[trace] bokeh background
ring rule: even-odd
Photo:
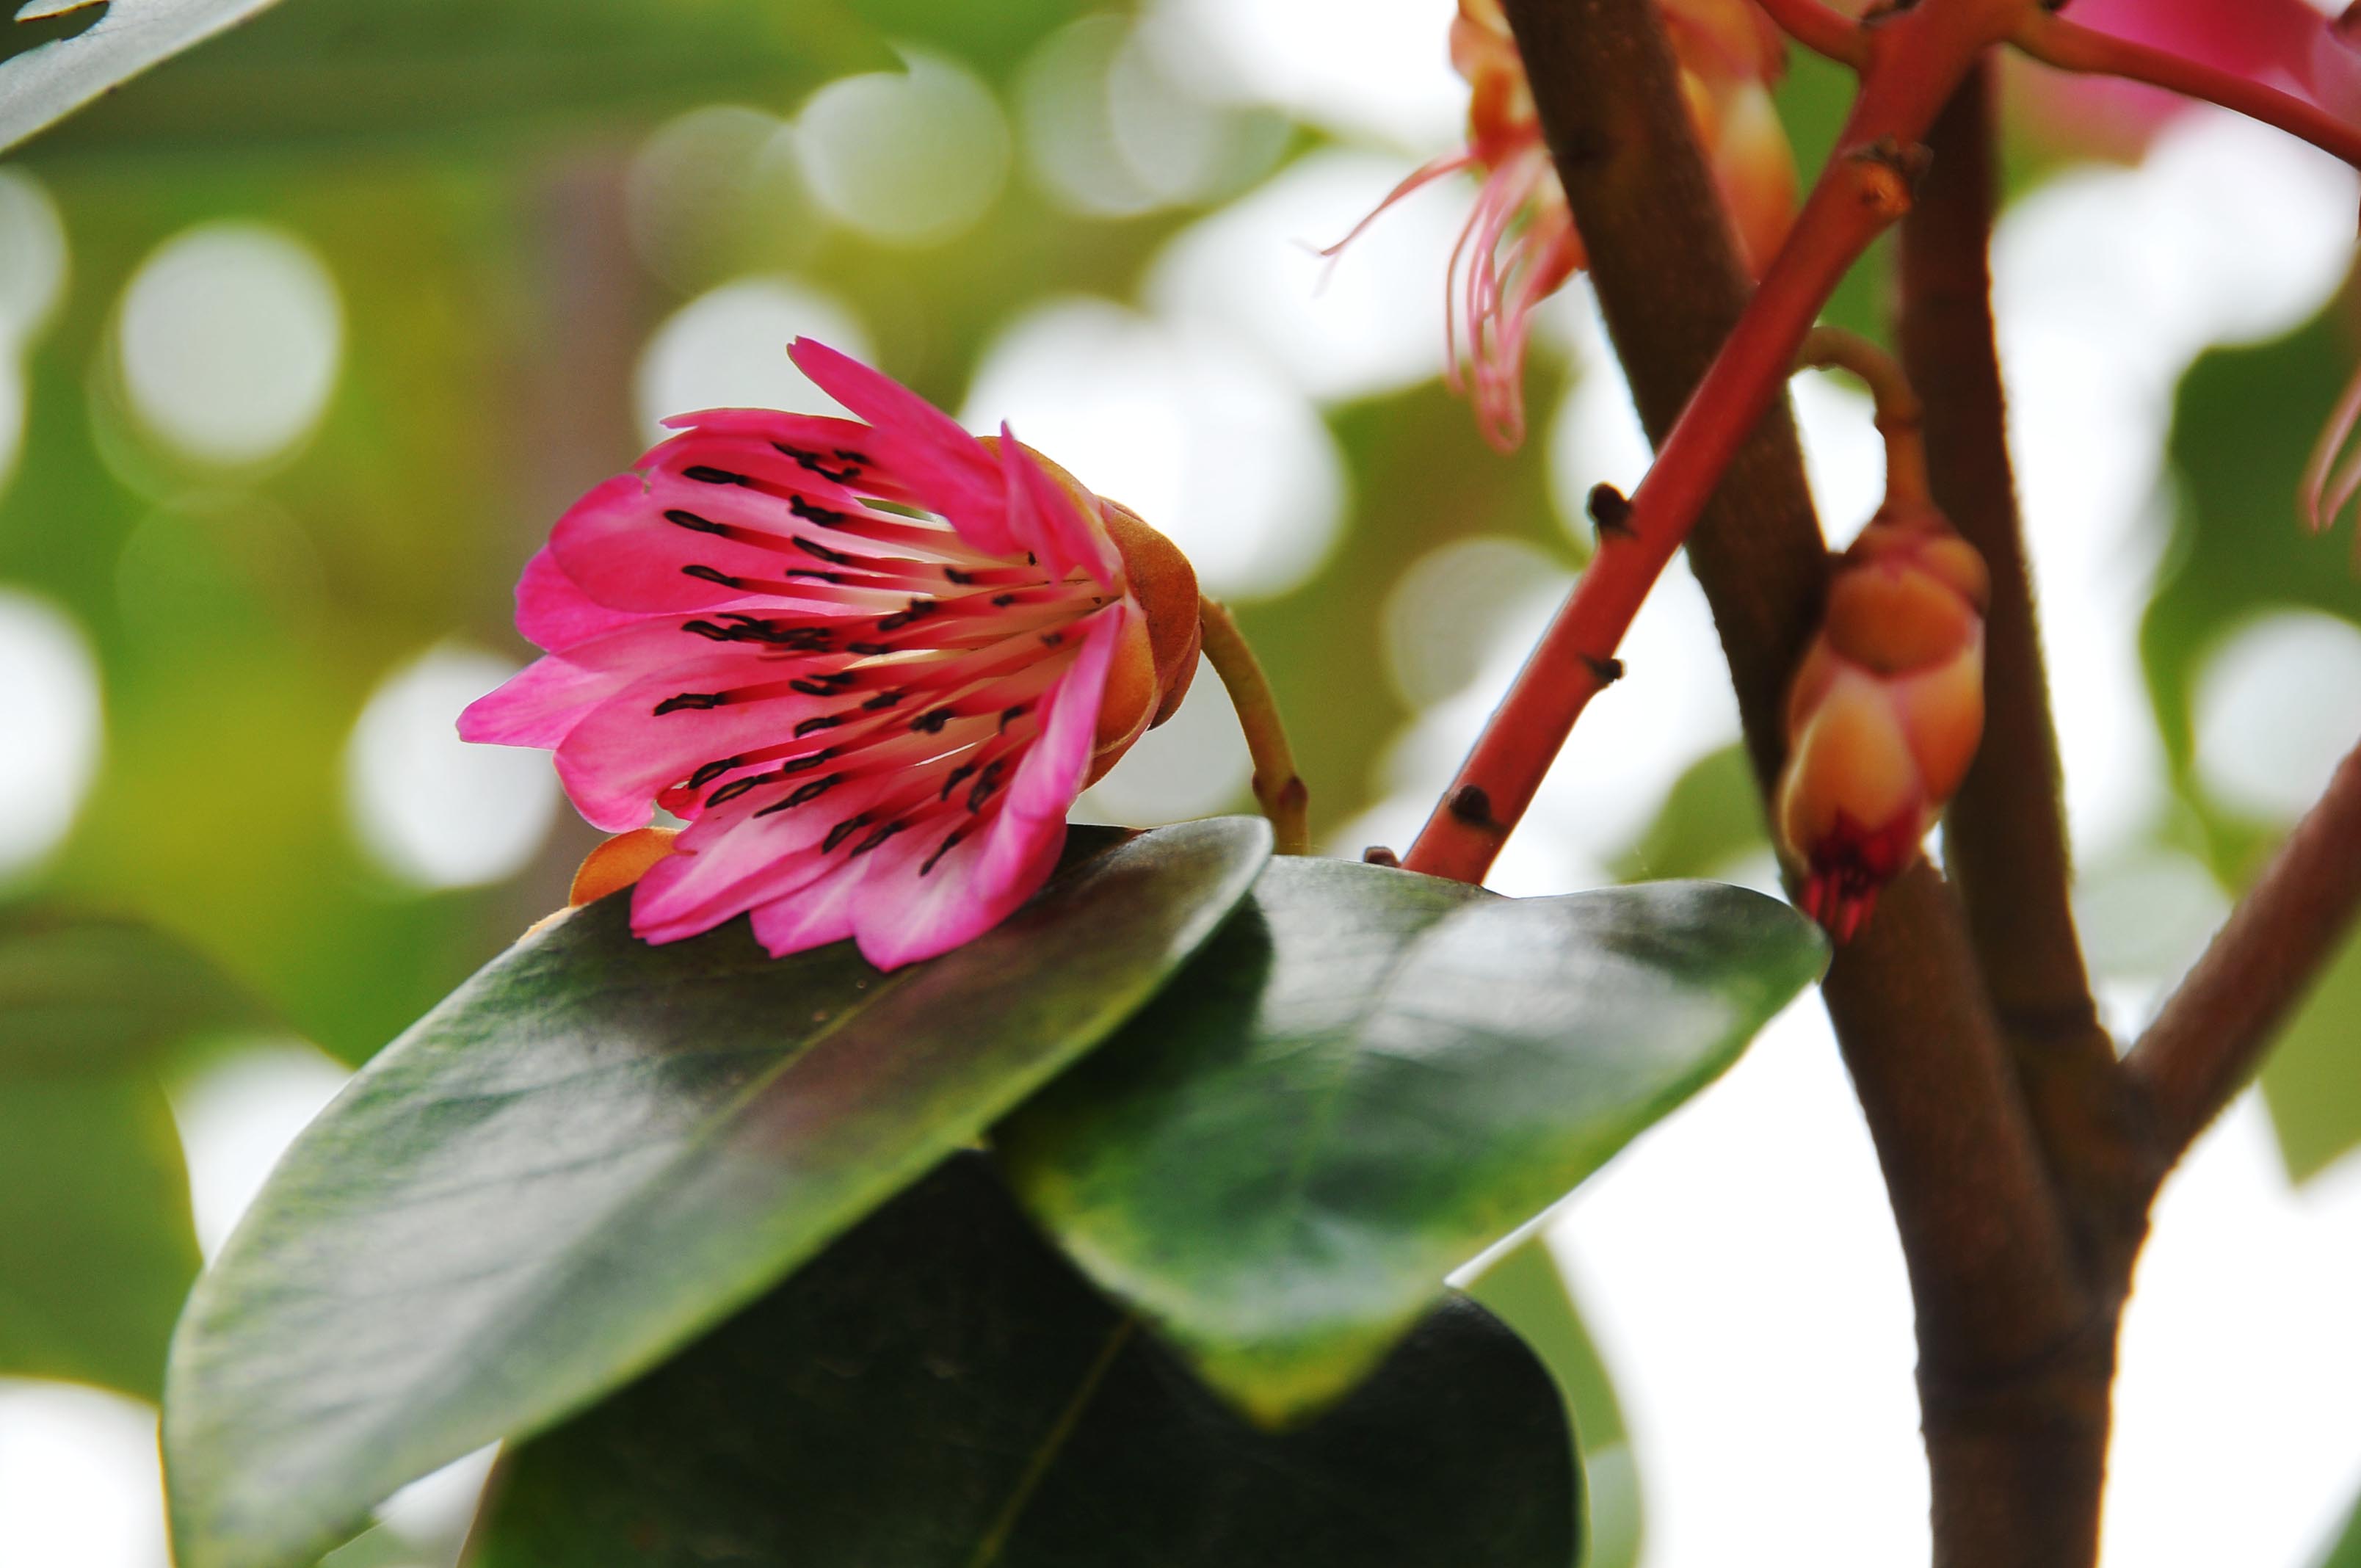
[[[721,404],[825,408],[781,352],[800,333],[871,358],[982,429],[999,420],[1179,540],[1260,647],[1295,733],[1324,849],[1403,846],[1588,546],[1578,500],[1595,481],[1635,482],[1647,452],[1583,286],[1549,308],[1532,378],[1532,439],[1504,460],[1440,385],[1444,265],[1472,192],[1447,182],[1400,204],[1332,265],[1319,258],[1415,163],[1453,144],[1466,99],[1442,48],[1452,0],[836,0],[796,6],[700,0],[696,27],[654,27],[655,5],[520,0],[354,60],[342,0],[287,0],[286,10],[168,69],[0,164],[0,918],[32,930],[61,907],[151,922],[230,977],[212,1028],[101,1064],[0,1053],[0,1565],[161,1568],[152,1398],[171,1310],[287,1139],[357,1064],[548,908],[588,844],[540,755],[461,746],[451,718],[528,656],[506,621],[516,571],[569,499],[635,456],[664,413]],[[2087,942],[2114,1025],[2136,1029],[2361,729],[2361,600],[2345,541],[2299,532],[2292,487],[2312,433],[2354,361],[2354,177],[2322,157],[2228,116],[2023,74],[2011,82],[2010,205],[1996,243],[1997,308],[2060,726]],[[1550,1233],[1604,1367],[1587,1412],[1602,1564],[1908,1563],[1927,1552],[1906,1289],[1874,1163],[1817,1000],[1805,1002],[1724,1081],[1587,1186]],[[2326,1561],[2361,1475],[2361,947],[2323,984],[2271,1069],[2169,1187],[2129,1317],[2107,1522],[2108,1563],[2301,1568]],[[1702,595],[1675,569],[1494,880],[1518,894],[1663,874],[1773,882]],[[1138,825],[1247,806],[1246,758],[1214,682],[1086,798],[1086,815]],[[1794,390],[1832,543],[1865,521],[1882,483],[1865,399],[1817,375]],[[448,1563],[482,1461],[405,1493],[339,1568]],[[1799,57],[1780,99],[1807,170],[1833,137],[1845,82]],[[73,958],[132,993],[211,984],[123,931]],[[1886,301],[1872,265],[1831,313],[1876,333]],[[0,1000],[56,982],[49,959],[0,960]]]

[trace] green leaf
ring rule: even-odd
[[[261,16],[270,0],[115,0],[94,26],[0,63],[0,147],[21,139],[163,60],[253,16],[252,24],[128,86],[56,139],[57,145],[180,152],[209,145],[429,137],[456,146],[490,134],[572,120],[607,129],[708,103],[742,101],[785,112],[813,87],[845,71],[893,69],[894,56],[833,0],[300,0]]]
[[[2261,1070],[2259,1082],[2290,1178],[2301,1182],[2319,1174],[2361,1144],[2361,935],[2356,935],[2324,970],[2282,1030]]]
[[[1440,1293],[1448,1271],[1536,1215],[1734,1059],[1752,1033],[1820,971],[1826,951],[1816,929],[1781,903],[1718,883],[1661,883],[1549,899],[1505,900],[1407,873],[1339,861],[1280,859],[1264,874],[1246,914],[1103,1053],[1013,1118],[998,1135],[1019,1194],[1091,1275],[1175,1340],[1213,1383],[1265,1422],[1294,1420],[1356,1383]]]
[[[653,1376],[517,1453],[478,1540],[477,1568],[685,1568],[706,1564],[984,1568],[1565,1568],[1575,1558],[1576,1476],[1562,1403],[1532,1355],[1477,1307],[1457,1300],[1432,1311],[1369,1380],[1319,1421],[1279,1436],[1246,1425],[1086,1284],[1027,1225],[979,1156],[961,1157],[873,1215],[793,1280]]]
[[[165,1098],[148,1075],[134,1072],[40,1074],[11,1071],[0,1076],[0,1374],[93,1382],[152,1400],[161,1389],[167,1343],[199,1263],[181,1148]]]
[[[203,956],[144,923],[23,908],[0,916],[0,1071],[89,1070],[152,1064],[162,1052],[196,1035],[269,1023],[269,1011]]]
[[[1543,1234],[1534,1233],[1510,1248],[1466,1287],[1468,1295],[1516,1332],[1549,1370],[1572,1414],[1580,1449],[1586,1508],[1583,1561],[1587,1568],[1630,1568],[1638,1561],[1642,1537],[1642,1497],[1620,1407],[1605,1365],[1593,1344],[1574,1296]]]
[[[2361,1568],[2361,1500],[2356,1500],[2356,1506],[2338,1540],[2320,1561],[2317,1568]]]
[[[999,928],[942,958],[883,977],[842,944],[778,961],[764,957],[741,921],[686,943],[653,948],[629,937],[625,899],[608,899],[544,930],[495,961],[372,1062],[291,1150],[192,1300],[175,1344],[164,1426],[176,1540],[181,1568],[271,1568],[310,1562],[396,1487],[492,1440],[536,1431],[636,1375],[757,1294],[1097,1043],[1151,995],[1242,898],[1268,853],[1268,828],[1254,818],[1186,824],[1136,838],[1072,868]]]
[[[1651,823],[1615,865],[1619,880],[1711,877],[1747,857],[1770,849],[1761,796],[1744,746],[1734,743],[1697,759],[1680,774]]]
[[[21,49],[0,61],[0,148],[15,144],[150,68],[269,7],[271,0],[35,0],[14,13],[16,28],[44,23],[34,47],[23,48],[24,36],[8,37],[9,44]]]

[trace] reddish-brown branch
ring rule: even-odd
[[[2285,1019],[2353,928],[2361,902],[2361,747],[2343,761],[2323,798],[2299,824],[2131,1053],[2125,1066],[2149,1091],[2169,1147],[2177,1151],[2194,1139],[2247,1080]]]
[[[2115,1067],[2114,1047],[2096,1015],[2070,902],[2070,863],[2060,798],[2057,742],[2005,432],[2004,400],[1994,345],[1988,253],[1999,196],[1990,60],[1962,84],[1928,135],[1934,161],[1899,238],[1899,347],[1926,406],[1925,433],[1935,499],[1988,564],[1993,589],[1987,617],[1985,730],[1981,749],[1945,819],[1945,864],[1963,903],[1982,975],[2050,1164],[2074,1200],[2078,1223],[2102,1276],[2129,1261],[2117,1239],[2136,1236],[2155,1163]]]
[[[1763,9],[1790,37],[1807,49],[1839,63],[1860,69],[1869,62],[1869,41],[1861,25],[1818,0],[1760,0]]]
[[[1926,0],[1872,30],[1862,90],[1832,157],[1776,258],[1631,501],[1626,535],[1602,538],[1601,548],[1535,648],[1403,862],[1411,869],[1473,883],[1485,875],[1588,702],[1620,671],[1613,655],[1649,589],[1686,538],[1743,442],[1778,393],[1821,306],[1872,240],[1906,209],[1912,151],[1960,78],[1983,49],[2014,28],[2029,0]]]
[[[2311,102],[2239,74],[2163,50],[2081,27],[2043,11],[2028,13],[2010,39],[2026,53],[2048,65],[2077,73],[2110,75],[2147,83],[2236,111],[2305,140],[2352,165],[2361,168],[2361,129]]]

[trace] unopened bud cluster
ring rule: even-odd
[[[1830,588],[1826,618],[1791,687],[1786,718],[1788,753],[1775,805],[1781,838],[1805,872],[1802,906],[1841,941],[1851,938],[1870,915],[1879,892],[1916,859],[1922,839],[1960,783],[1980,741],[1983,718],[1982,677],[1989,577],[1982,558],[1931,505],[1889,503],[1843,556]]]

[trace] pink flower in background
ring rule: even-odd
[[[868,422],[752,410],[710,411],[666,422],[680,432],[570,509],[519,583],[518,628],[547,654],[463,714],[459,731],[469,740],[554,748],[561,782],[583,816],[609,832],[641,828],[659,805],[690,824],[636,883],[631,927],[647,941],[675,941],[751,912],[755,938],[775,956],[851,937],[873,963],[889,969],[947,950],[994,926],[1046,881],[1063,846],[1066,813],[1079,792],[1178,703],[1197,660],[1194,576],[1168,542],[1012,438],[977,438],[895,382],[807,339],[790,351],[804,373]]]
[[[1524,435],[1522,381],[1533,312],[1586,263],[1585,252],[1546,145],[1522,62],[1499,0],[1462,0],[1449,36],[1452,63],[1471,87],[1467,145],[1414,170],[1358,227],[1325,253],[1334,257],[1388,208],[1424,185],[1465,169],[1483,176],[1477,203],[1451,258],[1446,281],[1446,378],[1453,390],[1469,394],[1485,437],[1503,451],[1516,449]],[[1748,264],[1759,275],[1783,242],[1795,205],[1795,176],[1791,153],[1768,91],[1784,66],[1784,43],[1752,0],[1659,0],[1691,115]]]

